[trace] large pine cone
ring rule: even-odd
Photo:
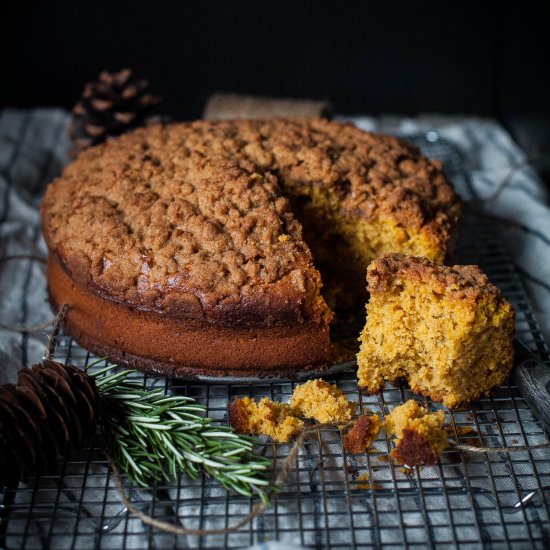
[[[69,128],[69,134],[72,144],[72,149],[68,152],[72,158],[76,157],[80,151],[88,147],[102,142],[109,137],[119,135],[129,130],[148,123],[153,108],[160,102],[160,98],[150,93],[148,80],[134,78],[130,69],[124,69],[118,72],[112,73],[103,70],[97,81],[86,84],[82,97],[73,108],[72,113],[73,118]]]
[[[82,370],[46,359],[42,364],[35,365],[30,369],[19,370],[17,385],[7,384],[0,386],[0,489],[5,486],[15,487],[20,480],[25,480],[28,475],[40,473],[53,468],[59,455],[67,456],[71,450],[82,446],[85,438],[95,432],[98,409],[99,396],[94,379]]]

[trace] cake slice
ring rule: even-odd
[[[361,336],[361,349],[357,356],[359,385],[372,394],[381,391],[385,382],[394,382],[401,378],[406,379],[413,390],[451,407],[480,398],[506,381],[513,366],[513,344],[515,312],[510,304],[477,266],[441,266],[426,259],[400,254],[388,254],[379,257],[369,265],[367,277],[370,298],[367,307],[367,321]]]
[[[412,467],[419,465],[431,465],[436,464],[440,454],[448,445],[448,436],[443,427],[445,416],[444,411],[430,412],[416,401],[410,400],[400,406],[396,407],[386,419],[385,427],[388,435],[393,435],[397,437],[396,446],[390,453],[391,458],[400,464]]]

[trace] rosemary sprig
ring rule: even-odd
[[[194,479],[202,472],[219,481],[223,487],[246,496],[259,495],[263,502],[268,502],[268,492],[275,489],[266,478],[266,474],[272,463],[270,459],[256,455],[253,450],[258,441],[251,437],[238,434],[231,427],[214,425],[214,420],[204,416],[206,408],[188,396],[165,395],[163,389],[145,389],[139,384],[127,380],[134,370],[111,372],[115,366],[109,366],[89,374],[94,377],[101,399],[101,419],[103,432],[114,459],[122,470],[135,482],[142,486],[148,486],[154,481],[160,482],[174,480],[180,471]]]

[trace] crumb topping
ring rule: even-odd
[[[390,253],[379,256],[369,266],[367,273],[368,289],[371,293],[387,291],[406,283],[428,285],[435,293],[461,299],[488,296],[503,300],[501,292],[495,285],[491,284],[485,273],[476,265],[455,265],[451,267],[434,263],[423,257],[417,257],[399,253]]]

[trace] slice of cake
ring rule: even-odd
[[[360,415],[355,422],[353,426],[348,433],[343,436],[343,446],[348,453],[356,454],[365,452],[371,445],[373,441],[381,430],[383,423],[379,416],[375,415]]]
[[[436,464],[442,450],[448,446],[448,436],[443,427],[445,416],[444,411],[430,412],[416,401],[410,400],[404,404],[395,408],[386,419],[386,431],[388,435],[393,435],[397,437],[396,446],[391,452],[390,456],[398,463],[409,466],[426,465]]]
[[[303,426],[303,421],[294,416],[289,405],[284,403],[277,403],[264,396],[257,404],[250,396],[234,400],[230,405],[229,412],[230,424],[235,428],[237,432],[255,435],[265,435],[272,438],[276,443],[285,443],[293,436],[300,432]]]
[[[515,312],[510,304],[477,266],[441,266],[426,259],[399,254],[388,254],[379,257],[369,265],[367,278],[370,297],[367,307],[367,321],[360,338],[362,346],[357,357],[359,385],[372,394],[381,391],[385,382],[394,382],[401,378],[406,379],[413,390],[451,407],[478,399],[506,381],[513,366],[513,344]]]
[[[335,385],[333,385],[321,379],[315,379],[299,385],[295,388],[290,401],[290,405],[297,416],[301,416],[310,419],[314,419],[321,423],[338,422],[346,422],[350,420],[356,411],[357,404],[349,401],[343,392]]]

